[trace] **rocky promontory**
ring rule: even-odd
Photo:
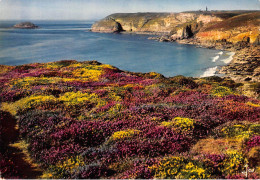
[[[13,26],[14,28],[25,29],[33,29],[40,28],[38,26],[30,22],[21,22],[23,23],[19,23]]]
[[[120,13],[112,14],[101,20],[93,24],[92,29],[93,32],[106,32],[110,33],[114,32],[143,33],[163,35],[163,36],[155,38],[161,41],[176,41],[188,39],[193,39],[194,42],[200,42],[204,44],[211,44],[222,43],[226,48],[229,43],[231,46],[237,43],[244,42],[259,45],[260,43],[260,11],[189,11],[191,12],[173,13]]]
[[[141,33],[148,33],[169,34],[173,31],[178,27],[186,23],[195,23],[198,21],[203,23],[207,23],[211,21],[219,21],[222,19],[218,17],[201,13],[185,12],[183,13],[118,13],[110,15],[103,19],[93,24],[92,29],[93,32],[110,32],[121,31]]]

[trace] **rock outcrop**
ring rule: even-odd
[[[17,24],[13,26],[14,28],[25,29],[34,29],[38,28],[38,26],[30,22],[23,22],[18,24]]]
[[[192,21],[194,22],[188,23],[186,23],[182,25],[179,27],[174,28],[171,32],[170,35],[171,40],[173,41],[177,40],[188,39],[192,37],[200,30],[203,25],[203,23],[201,22],[197,22],[199,23]]]

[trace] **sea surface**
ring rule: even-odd
[[[40,27],[39,29],[18,29],[10,28],[15,24],[23,21],[0,21],[0,64],[9,65],[18,65],[37,62],[48,62],[60,60],[68,60],[72,59],[81,61],[90,60],[96,60],[102,63],[110,64],[124,70],[136,72],[157,72],[162,74],[167,77],[178,75],[183,75],[188,76],[199,77],[215,75],[217,68],[226,64],[232,60],[233,53],[217,50],[201,48],[191,45],[186,45],[175,43],[158,42],[153,40],[148,40],[149,35],[124,34],[102,33],[95,33],[90,31],[91,25],[95,22],[81,21],[31,21]]]

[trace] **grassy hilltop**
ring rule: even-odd
[[[247,178],[259,178],[260,168],[259,160],[260,140],[260,100],[243,96],[240,90],[241,85],[229,79],[217,77],[201,78],[188,78],[181,76],[166,78],[156,73],[136,73],[126,72],[111,66],[92,61],[79,62],[75,61],[60,61],[48,63],[37,63],[18,66],[0,66],[0,91],[1,109],[0,113],[1,143],[1,176],[5,178],[87,178],[238,178],[246,178],[245,172],[248,172]],[[27,171],[16,163],[11,150],[15,132],[19,134],[21,139],[16,142],[15,147],[23,149],[29,163],[33,163],[39,170],[38,176],[28,176]],[[18,125],[15,129],[15,120]]]

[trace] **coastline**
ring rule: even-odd
[[[234,54],[236,53],[234,49],[230,48],[224,48],[220,46],[208,45],[201,43],[199,43],[193,39],[187,39],[172,41],[169,37],[167,33],[157,32],[158,33],[152,32],[130,32],[126,31],[118,32],[105,32],[101,31],[99,32],[94,32],[97,33],[105,33],[124,34],[145,35],[147,35],[151,36],[146,39],[150,40],[154,40],[162,42],[168,42],[170,43],[175,42],[179,44],[183,44],[196,46],[198,48],[202,48],[219,50],[226,51],[231,51],[229,52],[233,54],[229,54],[228,58],[222,60],[226,65],[219,66],[215,67],[210,67],[207,69],[215,69],[214,73],[211,73],[211,75],[203,76],[204,74],[200,76],[194,77],[195,78],[207,77],[212,76],[218,76],[222,77],[226,74],[220,72],[222,68],[223,67],[227,66],[230,62],[231,64]],[[226,76],[224,77],[228,77],[230,76]]]
[[[180,40],[172,40],[169,35],[165,33],[143,32],[133,32],[124,31],[120,32],[115,32],[113,33],[132,34],[140,35],[143,34],[150,35],[152,36],[147,38],[150,40],[154,40],[162,42],[176,42],[180,44],[184,44],[193,45],[199,48],[215,49],[216,50],[228,51],[232,54],[224,61],[226,65],[215,67],[210,67],[211,69],[215,68],[215,73],[211,75],[213,76],[217,74],[222,75],[221,77],[228,77],[237,82],[260,82],[260,69],[256,65],[260,63],[258,59],[256,59],[260,57],[260,49],[258,45],[253,45],[249,43],[245,42],[241,42],[236,44],[224,42],[209,42],[201,41],[195,38],[184,39]],[[250,66],[252,58],[254,61],[254,67]],[[255,51],[256,53],[252,55],[246,52],[250,52]],[[112,33],[110,32],[104,32],[100,31],[99,33]],[[201,77],[206,77],[202,75]]]
[[[259,25],[260,11],[255,11],[249,12],[221,11],[217,12],[213,11],[206,12],[202,11],[193,11],[189,12],[183,12],[171,14],[155,13],[118,13],[112,14],[96,22],[92,26],[92,32],[101,32],[137,34],[145,34],[152,35],[148,39],[153,40],[157,40],[161,42],[176,42],[182,44],[187,44],[194,45],[199,47],[219,50],[230,51],[230,57],[224,61],[225,65],[218,70],[218,72],[238,82],[259,82],[260,71],[258,67],[260,63],[259,61],[260,53],[258,53],[260,44]],[[256,52],[251,55],[248,51],[251,52],[251,51]],[[212,61],[217,62],[218,57]]]
[[[226,65],[216,68],[216,73],[222,74],[226,77],[230,77],[233,80],[237,82],[260,82],[260,66],[259,68],[260,61],[259,59],[260,55],[260,47],[257,45],[253,45],[249,43],[242,42],[235,44],[226,43],[218,42],[202,42],[194,38],[186,39],[173,41],[181,44],[185,44],[194,45],[200,48],[206,48],[220,50],[224,51],[228,51],[232,54],[225,60]],[[170,40],[163,37],[150,38],[165,42],[173,42]]]
[[[239,87],[239,92],[249,97],[255,97],[259,98],[260,80],[260,45],[253,45],[249,43],[241,42],[237,44],[232,44],[232,47],[230,44],[226,45],[222,43],[214,44],[207,42],[202,43],[193,39],[178,40],[177,43],[185,44],[189,44],[198,46],[201,48],[207,48],[221,50],[226,51],[230,51],[231,55],[228,59],[228,63],[225,65],[220,67],[220,69],[213,67],[211,68],[216,68],[216,72],[223,75],[224,78],[229,78],[238,83],[242,83],[242,87]]]
[[[172,41],[169,36],[161,35],[163,36],[151,37],[147,39],[154,40],[165,42],[176,42],[180,44],[185,44],[194,45],[200,48],[217,49],[215,50],[230,51],[230,56],[224,60],[227,65],[211,67],[206,70],[203,75],[197,78],[205,78],[211,76],[219,76],[225,79],[230,79],[237,83],[242,83],[242,86],[238,88],[241,93],[249,97],[259,97],[260,67],[260,46],[251,44],[246,42],[240,42],[236,44],[224,42],[202,42],[195,38],[184,39],[180,40]]]
[[[237,81],[238,82],[249,82],[247,81],[255,82],[259,82],[260,80],[260,70],[259,66],[260,48],[259,46],[241,42],[242,43],[234,44],[230,45],[229,43],[228,45],[221,43],[216,43],[200,42],[195,39],[191,39],[189,40],[183,40],[177,41],[178,43],[187,44],[191,44],[206,48],[228,51],[232,53],[229,58],[225,60],[226,65],[221,67],[218,73],[225,75],[225,77],[229,77],[233,80]]]

